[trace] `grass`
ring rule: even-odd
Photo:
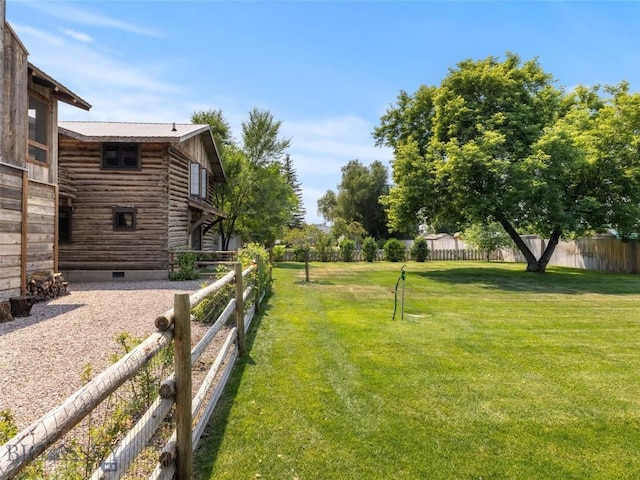
[[[198,479],[640,479],[640,277],[550,267],[546,275],[524,273],[524,265],[450,262],[409,263],[407,267],[404,319],[392,319],[395,286],[402,265],[388,263],[312,264],[310,284],[305,283],[303,266],[292,263],[279,264],[274,270],[274,292],[250,336],[250,352],[238,363],[195,461]]]

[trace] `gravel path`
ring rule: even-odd
[[[156,317],[172,307],[175,293],[193,293],[203,285],[201,280],[183,282],[155,281],[145,282],[121,282],[75,283],[69,285],[71,293],[66,296],[33,305],[31,316],[0,324],[0,410],[9,408],[14,415],[19,429],[23,429],[64,400],[82,385],[81,377],[87,363],[91,364],[93,375],[97,374],[111,364],[111,355],[121,351],[114,338],[122,332],[129,332],[133,337],[144,338],[155,331],[154,322]],[[194,342],[209,328],[198,323],[191,323]]]

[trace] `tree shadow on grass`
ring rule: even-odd
[[[302,262],[279,262],[274,264],[274,269],[286,269],[301,270],[305,268],[305,264]]]
[[[274,292],[269,292],[263,299],[262,306],[251,323],[245,339],[246,352],[243,356],[238,358],[220,398],[204,431],[201,442],[196,450],[194,461],[194,478],[203,479],[208,479],[213,477],[215,461],[219,452],[232,408],[241,384],[244,371],[247,365],[256,365],[250,353],[256,339],[256,335],[264,316],[271,308],[268,302]]]
[[[486,266],[488,267],[461,267],[429,269],[419,272],[411,272],[410,274],[443,283],[454,285],[466,285],[477,284],[479,288],[494,289],[517,292],[564,294],[588,294],[623,295],[640,294],[640,276],[628,274],[611,273],[558,267],[550,267],[545,274],[525,272],[523,267],[522,272],[503,268]]]

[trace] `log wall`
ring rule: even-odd
[[[190,246],[189,231],[190,215],[187,202],[189,195],[189,166],[190,160],[181,150],[174,147],[170,147],[169,190],[168,229],[168,248],[178,248],[186,246]]]
[[[60,169],[69,179],[74,188],[71,242],[59,244],[59,270],[145,270],[168,269],[168,241],[170,200],[168,178],[169,155],[167,146],[163,144],[147,143],[141,144],[141,170],[101,170],[101,143],[80,142],[60,134],[59,141],[59,159]],[[134,231],[113,231],[113,209],[117,206],[137,208],[137,225]]]
[[[199,137],[195,137],[181,144],[179,148],[175,146],[170,147],[169,192],[169,219],[168,242],[169,248],[178,248],[191,245],[189,230],[190,223],[194,220],[198,213],[188,209],[189,189],[189,165],[193,160],[208,168],[207,199],[201,202],[204,207],[213,207],[213,177],[210,166],[207,161],[206,152]],[[214,250],[215,231],[211,228],[202,239],[202,250]],[[189,148],[183,148],[187,142],[191,142]],[[197,148],[198,143],[201,148]],[[205,155],[204,159],[201,155]]]

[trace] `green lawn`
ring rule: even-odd
[[[310,284],[305,283],[303,265],[285,262],[274,267],[274,292],[249,335],[250,352],[239,362],[196,457],[197,478],[202,479],[598,479],[640,479],[640,277],[556,268],[543,275],[526,273],[522,264],[437,262],[407,263],[404,319],[392,319],[395,286],[402,264],[383,263],[312,264]]]

